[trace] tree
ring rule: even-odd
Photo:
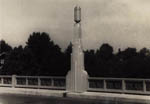
[[[7,56],[5,59],[4,67],[3,68],[1,72],[2,74],[6,74],[10,75],[15,74],[20,74],[21,75],[23,73],[24,69],[24,62],[22,60],[24,59],[22,55],[23,51],[23,47],[21,46],[17,47],[15,47]]]
[[[64,62],[64,69],[66,73],[67,75],[67,73],[71,68],[71,59],[72,47],[72,43],[70,41],[70,43],[66,49],[65,48],[64,55],[64,60],[66,60],[62,62]]]
[[[94,50],[88,50],[84,52],[84,56],[85,66],[85,70],[87,70],[88,74],[91,76],[95,76],[96,72],[96,60],[97,62],[95,52]]]
[[[0,40],[0,69],[4,68],[3,67],[5,62],[5,60],[8,55],[12,50],[12,47],[5,42],[4,40]],[[1,61],[1,60],[3,60],[2,64]],[[1,71],[2,70],[0,70],[0,71]]]
[[[9,45],[3,40],[1,40],[0,43],[0,53],[7,52],[11,51],[12,49],[13,48]]]
[[[99,51],[98,49],[96,53],[98,57],[104,60],[107,60],[111,58],[113,54],[113,50],[112,45],[111,47],[110,45],[106,43],[102,45],[99,49]]]
[[[96,73],[95,71],[96,76],[106,77],[110,77],[113,72],[112,67],[113,67],[113,63],[112,60],[114,55],[113,54],[113,50],[112,46],[108,45],[110,44],[104,43],[106,44],[102,44],[102,45],[96,52],[96,62],[97,60],[96,65]]]
[[[33,34],[29,36],[28,41],[26,43],[26,47],[31,51],[34,56],[33,56],[35,61],[36,61],[35,63],[37,64],[38,70],[35,72],[39,74],[37,75],[61,75],[62,73],[61,74],[62,67],[62,63],[63,55],[61,51],[61,48],[52,41],[48,34],[43,32],[44,33],[38,33],[40,32],[35,33],[35,31]]]
[[[121,52],[123,53],[119,54],[122,55],[119,57],[121,57],[125,60],[127,60],[137,55],[136,48],[129,48],[131,47],[128,48]]]
[[[70,41],[70,43],[64,52],[66,55],[70,56],[72,52],[72,43]]]
[[[139,52],[140,56],[143,57],[150,56],[150,51],[146,48],[142,48]]]
[[[47,33],[41,33],[37,32],[36,34],[34,31],[34,33],[30,35],[26,43],[26,46],[23,48],[22,46],[16,47],[12,50],[6,59],[6,62],[2,71],[2,74],[6,74],[13,75],[11,74],[22,75],[52,75],[56,76],[59,75],[64,75],[64,66],[63,64],[64,60],[64,56],[62,52],[61,53],[61,48],[53,42]]]

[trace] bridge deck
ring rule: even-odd
[[[0,94],[16,94],[31,95],[42,96],[59,97],[68,97],[73,98],[90,99],[103,100],[107,100],[109,102],[113,101],[126,102],[137,103],[146,104],[150,104],[150,96],[146,95],[139,95],[123,94],[110,93],[94,92],[90,92],[78,93],[74,93],[68,92],[64,90],[54,90],[38,89],[34,89],[18,88],[14,88],[4,87],[0,87]]]

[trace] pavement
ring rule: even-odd
[[[133,104],[135,103],[146,104],[150,104],[150,95],[138,95],[128,94],[112,93],[96,92],[88,92],[80,93],[68,92],[64,90],[57,90],[41,89],[35,89],[19,88],[4,87],[0,87],[0,92],[1,96],[3,94],[18,94],[27,95],[42,96],[46,96],[66,98],[68,98],[66,97],[70,98],[84,99],[99,100],[113,101],[118,102],[129,102]]]

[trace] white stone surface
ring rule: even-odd
[[[86,71],[84,69],[84,55],[82,45],[82,33],[80,20],[79,22],[74,21],[77,22],[74,25],[74,31],[73,44],[71,58],[71,69],[68,73],[66,79],[67,91],[74,92],[85,92],[87,90],[88,84],[88,75]],[[75,16],[75,20],[76,20],[80,19],[78,15],[81,15],[81,13],[78,13],[78,12],[79,7],[75,7],[75,12],[74,10]],[[81,12],[81,8],[79,11],[80,12]]]
[[[44,96],[48,96],[59,97],[63,97],[63,94],[67,91],[63,90],[53,90],[39,89],[34,89],[20,88],[12,88],[4,87],[0,87],[0,94],[20,94],[29,95]]]
[[[64,90],[54,90],[38,89],[34,89],[18,88],[12,88],[4,87],[0,87],[0,92],[1,96],[3,94],[18,94],[29,95],[42,96],[59,97],[65,97],[63,96],[66,92],[66,97],[83,99],[83,98],[86,99],[90,100],[90,99],[94,100],[93,99],[97,100],[114,101],[130,102],[134,104],[135,103],[150,104],[150,96],[148,95],[139,95],[123,94],[110,93],[94,92],[90,92],[78,93],[68,92]]]
[[[114,101],[119,102],[117,101],[124,102],[139,103],[150,104],[150,96],[148,95],[140,95],[124,94],[109,93],[95,92],[86,92],[82,93],[68,93],[67,97],[68,95],[68,97],[77,98],[83,98],[90,99],[101,100],[110,101]]]

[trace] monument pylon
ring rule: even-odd
[[[88,84],[88,75],[86,71],[84,69],[84,56],[82,42],[82,38],[81,21],[81,8],[78,6],[77,5],[74,9],[74,21],[75,21],[74,25],[74,29],[73,44],[71,58],[71,69],[68,73],[66,79],[67,91],[74,92],[85,92],[87,90]]]

